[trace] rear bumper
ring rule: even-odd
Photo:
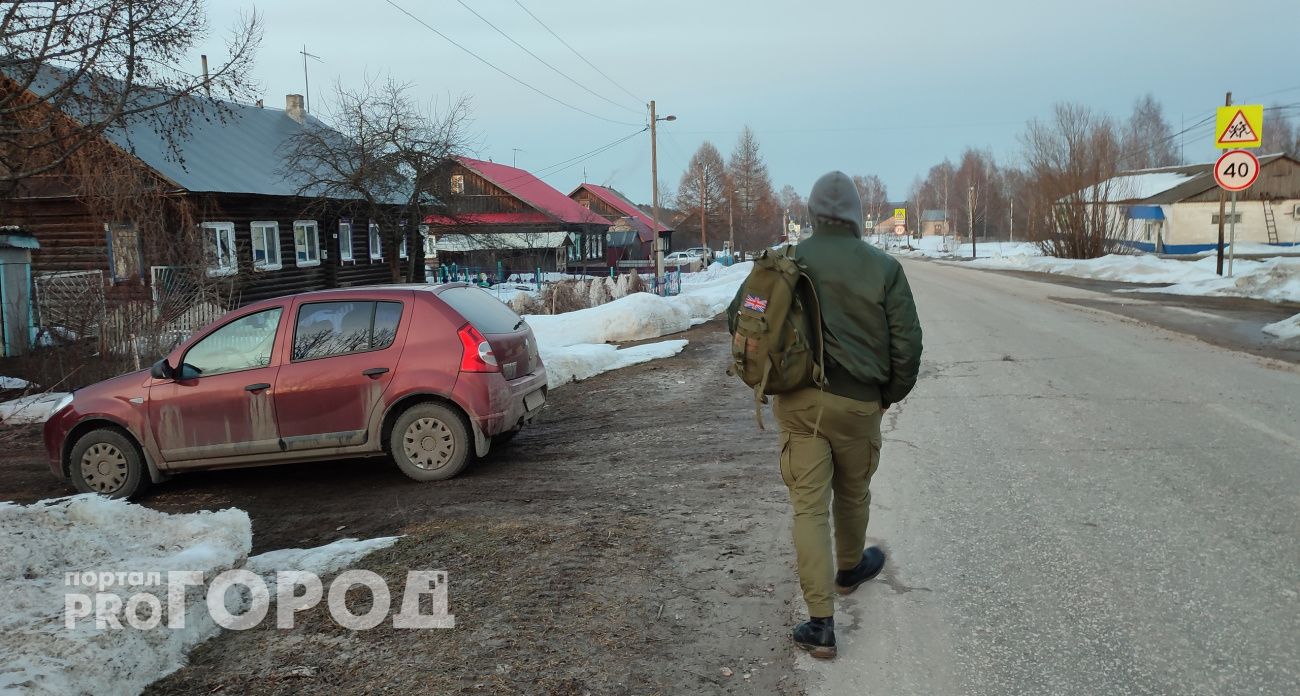
[[[469,414],[476,426],[485,436],[490,437],[515,429],[532,418],[544,407],[547,394],[547,375],[544,368],[540,368],[534,373],[508,382],[500,373],[463,373],[459,376],[455,390],[460,403],[470,405]]]

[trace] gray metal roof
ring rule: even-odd
[[[110,128],[105,134],[108,139],[181,188],[193,192],[240,193],[285,196],[297,195],[302,181],[285,178],[282,169],[286,145],[292,136],[307,127],[329,128],[322,122],[308,115],[304,126],[291,118],[285,110],[192,96],[183,102],[184,116],[188,118],[187,137],[170,142],[158,126],[159,114],[133,118],[126,126]],[[66,73],[47,67],[30,88],[39,96],[44,96],[43,88],[66,79]],[[139,87],[131,96],[136,100],[161,99],[158,92]],[[68,113],[75,120],[79,114]]]
[[[107,133],[109,139],[182,188],[192,192],[218,192],[290,196],[298,194],[302,181],[286,178],[282,171],[285,146],[293,135],[305,128],[282,110],[230,103],[224,103],[228,111],[220,118],[211,114],[196,116],[189,128],[188,137],[178,143],[173,154],[166,141],[146,123],[134,123],[125,132],[114,130]],[[323,123],[309,116],[306,123],[318,127],[325,127]]]

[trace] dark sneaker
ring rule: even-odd
[[[796,646],[810,653],[814,658],[823,659],[830,659],[835,657],[837,653],[835,641],[833,616],[824,618],[812,618],[808,621],[799,624],[793,631],[793,639]]]
[[[846,595],[851,593],[862,584],[878,575],[885,565],[885,554],[880,548],[873,546],[865,550],[859,563],[853,569],[838,571],[835,578],[836,588],[839,593]]]

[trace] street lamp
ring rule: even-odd
[[[655,108],[655,100],[649,101],[650,122],[649,126],[652,144],[652,195],[653,217],[652,223],[653,245],[655,256],[655,263],[656,283],[664,274],[664,256],[663,241],[657,228],[659,224],[659,198],[657,168],[657,139],[656,124],[660,121],[676,121],[676,115],[670,115],[657,118]]]

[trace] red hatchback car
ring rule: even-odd
[[[451,478],[495,443],[506,441],[538,413],[545,403],[548,381],[531,328],[513,311],[480,288],[460,284],[358,288],[307,293],[258,302],[232,312],[193,336],[148,370],[124,375],[81,389],[45,425],[44,440],[53,474],[71,481],[77,490],[125,499],[176,472],[387,455],[412,479],[427,481]]]

